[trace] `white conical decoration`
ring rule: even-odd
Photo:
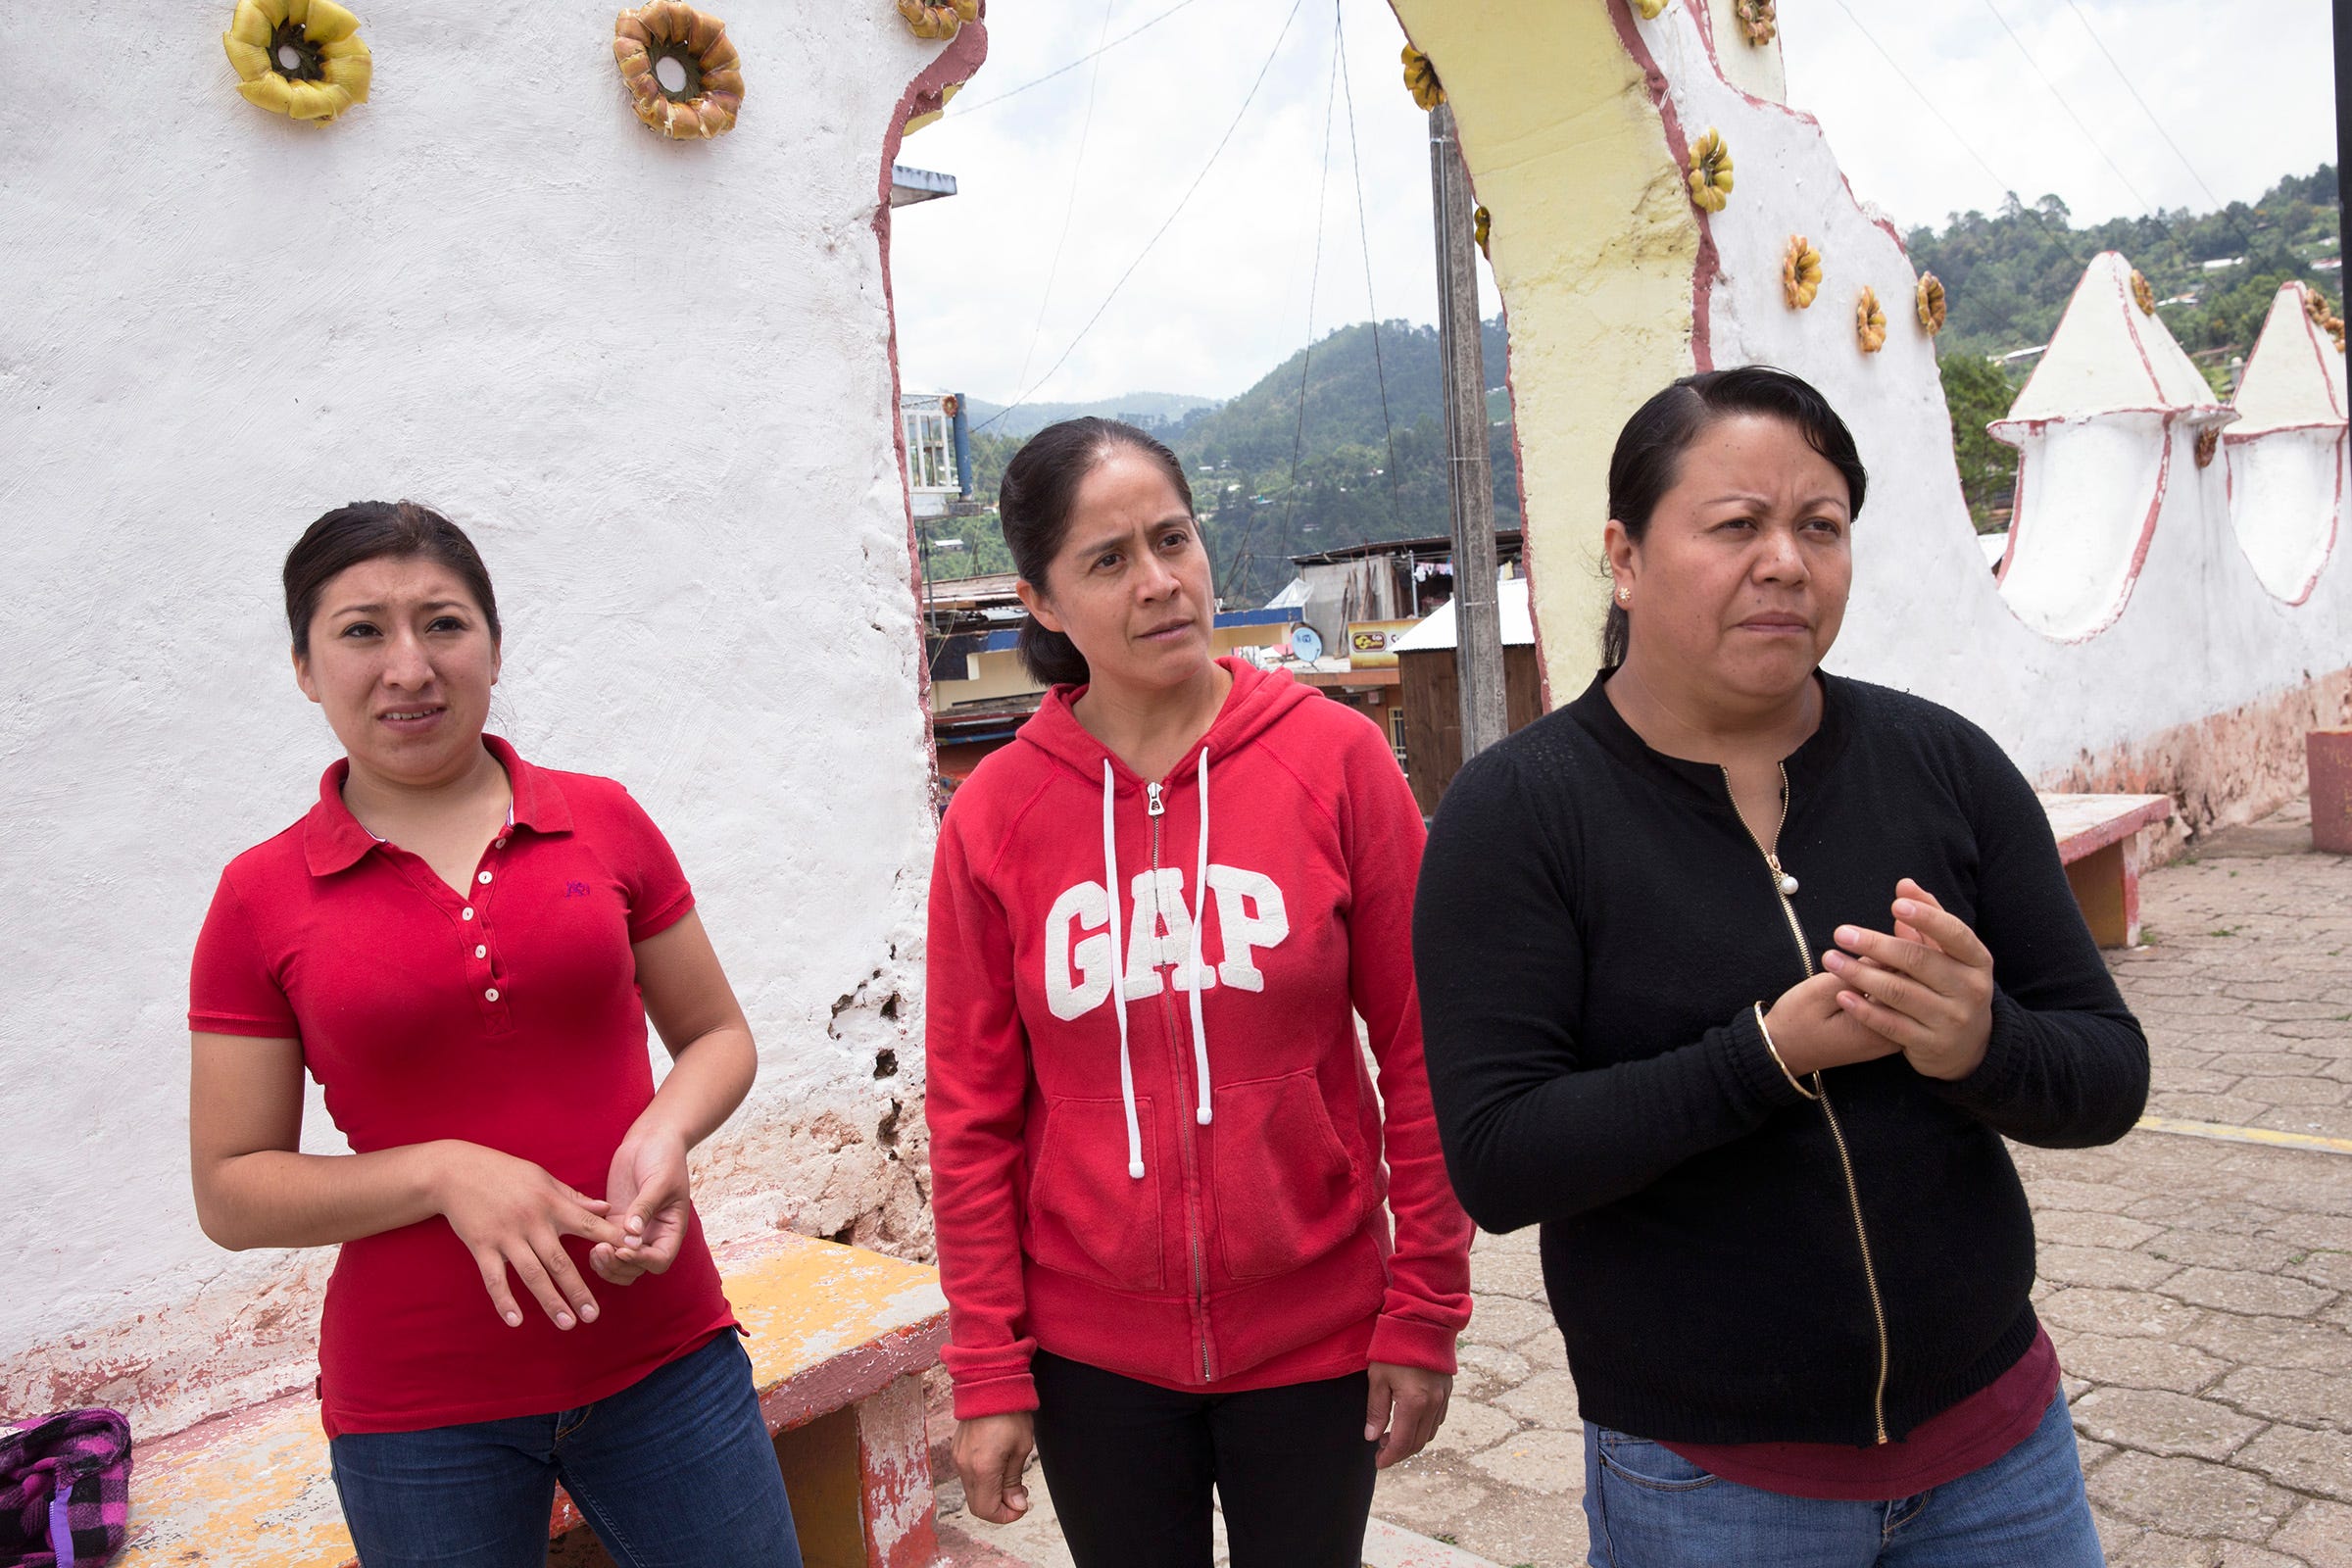
[[[2344,496],[2347,417],[2345,356],[2311,314],[2311,295],[2303,284],[2290,281],[2280,287],[2241,375],[2233,403],[2241,418],[2225,433],[2230,518],[2237,541],[2265,589],[2292,605],[2309,597],[2332,550]]]
[[[2108,251],[2093,259],[2030,380],[2007,417],[1988,426],[1992,436],[2020,450],[2019,485],[2000,591],[2020,619],[2047,636],[2072,641],[2092,637],[2122,614],[2148,549],[2169,483],[2193,468],[2193,443],[2202,429],[2233,419],[2156,315],[2142,311],[2133,297],[2131,267],[2120,254]]]

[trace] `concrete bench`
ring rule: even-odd
[[[785,1475],[807,1568],[928,1568],[940,1556],[925,1431],[924,1373],[936,1363],[947,1335],[947,1311],[934,1269],[837,1244],[781,1234],[750,1248],[719,1250],[727,1295],[746,1330],[761,1405]],[[227,1414],[134,1449],[129,1544],[117,1564],[139,1568],[347,1568],[357,1562],[331,1483],[327,1447],[313,1396],[291,1396]],[[611,1562],[560,1489],[549,1526],[551,1568],[583,1568]]]
[[[2074,895],[2097,943],[2102,947],[2138,947],[2140,940],[2138,879],[2141,866],[2140,830],[2169,819],[2175,809],[2171,798],[2163,795],[2045,794],[2038,796],[2055,837]]]

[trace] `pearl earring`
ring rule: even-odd
[[[1619,588],[1617,592],[1617,597],[1621,603],[1630,603],[1631,595],[1630,589],[1624,588]]]

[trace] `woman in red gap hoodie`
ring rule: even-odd
[[[1010,747],[987,759],[957,794],[942,827],[930,902],[927,1102],[939,1254],[950,1309],[958,1467],[974,1516],[1006,1523],[1029,1506],[1020,1475],[1034,1444],[1080,1568],[1207,1568],[1211,1488],[1222,1500],[1235,1568],[1355,1568],[1377,1469],[1420,1449],[1443,1419],[1468,1301],[1468,1222],[1449,1189],[1432,1120],[1408,937],[1423,823],[1385,739],[1367,719],[1284,677],[1212,656],[1210,568],[1179,462],[1133,426],[1089,417],[1049,426],[1010,461],[1000,496],[1004,534],[1022,577],[1024,662],[1054,688]]]

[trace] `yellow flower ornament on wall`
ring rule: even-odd
[[[1806,309],[1814,302],[1823,281],[1823,266],[1821,254],[1804,235],[1791,235],[1785,256],[1782,271],[1785,301],[1790,309]]]
[[[612,47],[616,66],[631,98],[633,110],[643,123],[674,139],[708,139],[734,127],[744,91],[739,55],[720,21],[674,0],[652,0],[644,6],[618,14]]]
[[[1932,271],[1921,275],[1916,291],[1915,312],[1921,326],[1932,336],[1940,332],[1947,319],[1947,304],[1945,288]]]
[[[2151,285],[2141,272],[2135,270],[2131,273],[2130,285],[2133,300],[2144,315],[2154,316],[2156,304]]]
[[[2307,285],[2305,293],[2306,313],[2314,324],[2328,332],[2337,350],[2342,353],[2346,345],[2346,322],[2335,315],[2324,293]]]
[[[921,0],[897,0],[897,8],[916,37],[930,39],[952,39],[957,35],[963,23],[978,20],[980,9],[979,0],[955,0],[951,3],[925,3]]]
[[[240,78],[239,91],[249,102],[295,120],[328,122],[353,105],[367,101],[372,76],[368,47],[358,37],[359,19],[333,0],[239,0],[221,42]]]
[[[1873,289],[1865,284],[1857,300],[1855,315],[1858,339],[1864,353],[1877,353],[1884,347],[1887,336],[1886,319]]]
[[[1401,51],[1404,81],[1416,105],[1425,111],[1432,110],[1446,102],[1446,94],[1430,60],[1425,54],[1408,44]]]
[[[1482,204],[1474,210],[1473,231],[1475,241],[1481,253],[1491,259],[1490,242],[1492,219],[1489,209]]]
[[[1656,20],[1665,10],[1669,0],[1634,0],[1634,7],[1644,20]]]
[[[1764,46],[1772,42],[1777,32],[1776,0],[1740,0],[1735,11],[1746,40],[1752,46]]]
[[[1734,166],[1728,148],[1718,130],[1711,127],[1690,145],[1689,156],[1690,168],[1688,181],[1692,203],[1710,212],[1723,212],[1734,184]]]

